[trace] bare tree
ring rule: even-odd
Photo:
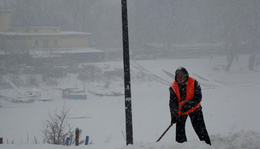
[[[258,28],[260,21],[259,23],[260,17],[260,9],[259,11],[260,4],[259,0],[256,0],[252,2],[253,6],[251,8],[253,7],[252,12],[252,17],[253,15],[250,25],[252,26],[251,29],[250,43],[251,53],[249,61],[249,63],[248,67],[250,71],[253,71],[255,64],[258,48],[258,42],[260,41],[259,26]]]
[[[252,50],[246,50],[246,48],[255,49],[254,47],[257,36],[256,37],[257,31],[257,18],[254,16],[257,16],[257,13],[259,6],[256,5],[256,1],[251,1],[243,0],[239,1],[231,0],[229,1],[220,1],[220,3],[223,8],[223,13],[222,11],[220,18],[221,16],[223,30],[221,32],[222,40],[226,45],[227,49],[226,51],[228,63],[226,67],[225,68],[226,71],[229,71],[235,57],[236,57],[243,52],[247,52],[249,54],[253,54]],[[244,47],[246,42],[248,47]]]
[[[237,53],[238,53],[239,41],[242,37],[242,27],[244,22],[243,19],[244,19],[243,16],[244,12],[242,11],[244,6],[244,3],[241,1],[237,2],[233,1],[230,1],[226,3],[224,11],[222,14],[223,18],[223,24],[224,28],[222,32],[223,34],[224,43],[226,43],[227,50],[226,48],[227,58],[228,63],[227,66],[225,68],[226,71],[229,71],[230,68]]]
[[[49,119],[43,122],[43,126],[42,133],[44,134],[45,140],[48,144],[55,144],[64,145],[67,137],[70,138],[74,138],[74,130],[69,123],[69,114],[70,108],[66,108],[66,106],[63,106],[61,110],[59,111],[56,109],[53,114],[49,112]]]

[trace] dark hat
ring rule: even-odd
[[[189,75],[189,74],[187,70],[183,67],[179,67],[175,72],[175,80],[177,83],[177,77],[176,79],[177,75],[178,74],[185,74],[187,77],[188,79]],[[186,79],[186,81],[187,81],[187,80]]]
[[[182,74],[189,75],[187,70],[183,67],[180,67],[175,71],[175,75],[182,73]]]

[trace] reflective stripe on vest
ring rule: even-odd
[[[185,115],[186,115],[196,110],[200,105],[200,103],[198,104],[194,107],[187,111],[183,113],[181,113],[183,105],[184,105],[184,103],[192,99],[194,95],[194,89],[195,83],[195,79],[194,79],[191,77],[189,77],[187,83],[186,93],[186,97],[184,101],[181,101],[181,100],[178,84],[176,81],[173,82],[171,86],[176,95],[178,99],[178,114]]]

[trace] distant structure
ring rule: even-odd
[[[59,26],[40,26],[32,27],[34,26],[18,27],[11,27],[10,11],[6,10],[0,10],[0,45],[1,50],[12,49],[18,49],[22,48],[27,49],[31,49],[54,48],[84,48],[88,47],[90,33],[83,32],[65,31],[61,31]]]

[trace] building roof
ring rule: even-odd
[[[51,57],[59,57],[63,54],[70,54],[87,53],[99,53],[106,52],[98,49],[92,48],[75,48],[67,49],[63,49],[55,48],[57,49],[53,49],[48,51],[32,50],[29,51],[32,56],[35,57],[40,57],[44,58]]]
[[[44,58],[51,57],[59,57],[63,54],[69,54],[86,53],[101,53],[105,52],[105,51],[93,48],[72,48],[68,49],[54,48],[56,49],[51,49],[47,51],[45,50],[47,49],[43,50],[31,50],[29,51],[30,55],[32,55],[34,57],[40,57]],[[0,50],[0,55],[6,55],[5,52],[6,51]]]
[[[35,28],[39,28],[37,29],[41,28],[45,28],[43,29],[50,28],[60,28],[60,26],[30,26],[28,27],[11,27],[14,29],[18,28],[19,29]]]
[[[60,33],[27,33],[11,32],[0,32],[0,35],[11,35],[9,36],[14,35],[25,35],[23,36],[28,35],[26,36],[31,35],[38,35],[36,36],[45,35],[91,35],[91,33],[83,32],[66,31],[65,31],[61,31]]]
[[[62,54],[71,53],[69,54],[76,53],[94,53],[105,52],[105,51],[93,48],[72,48],[68,49],[59,49],[54,51],[55,53]]]

